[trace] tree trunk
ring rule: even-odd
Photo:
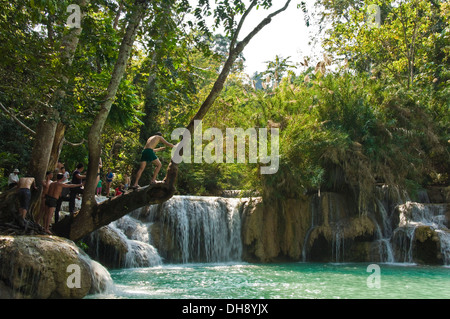
[[[56,234],[70,239],[76,241],[80,239],[103,226],[107,225],[112,222],[137,209],[149,205],[163,203],[172,197],[175,191],[169,185],[162,183],[158,183],[115,197],[92,207],[89,212],[80,213],[73,218],[66,217],[52,227],[52,231]]]
[[[30,208],[28,211],[28,217],[31,217],[40,210],[41,203],[42,182],[44,181],[50,157],[51,150],[57,125],[58,118],[54,118],[50,115],[46,115],[41,118],[38,124],[37,133],[32,151],[32,155],[30,161],[27,175],[34,177],[38,190],[37,192],[33,192]],[[57,115],[55,111],[52,115]]]
[[[89,159],[87,175],[81,211],[79,215],[82,216],[86,214],[89,215],[96,205],[95,196],[95,190],[97,182],[97,174],[101,150],[100,139],[103,128],[108,116],[121,80],[125,72],[127,63],[130,55],[137,32],[140,23],[145,14],[147,6],[147,1],[141,1],[137,0],[131,14],[129,22],[119,50],[119,54],[108,86],[104,100],[90,130],[88,139],[89,155]]]
[[[29,165],[29,175],[34,177],[39,188],[38,192],[33,194],[29,213],[32,214],[35,210],[40,208],[41,190],[42,181],[44,180],[46,171],[50,168],[53,169],[50,165],[51,159],[55,165],[58,158],[53,158],[57,155],[52,151],[60,148],[61,137],[55,137],[58,123],[60,123],[60,116],[58,111],[54,108],[46,108],[47,115],[41,118],[36,131],[36,136],[32,151],[32,158]],[[81,28],[72,28],[67,35],[64,36],[62,40],[61,52],[62,70],[71,65],[79,41],[79,37],[81,33]],[[64,87],[58,87],[51,99],[51,104],[56,105],[62,101],[66,93]],[[60,75],[63,85],[68,84],[68,77],[63,73]],[[87,6],[88,0],[80,0],[80,5],[83,7]],[[59,145],[53,145],[55,141]]]
[[[94,147],[99,145],[99,134],[94,136],[90,134],[89,142],[92,147],[92,151],[96,152],[95,156],[90,155],[90,162],[88,170],[93,172],[90,177],[88,173],[88,182],[90,186],[85,188],[83,199],[83,205],[80,214],[71,220],[65,221],[66,225],[58,225],[54,229],[57,233],[73,240],[79,239],[93,231],[113,221],[122,217],[135,209],[151,204],[161,203],[171,198],[175,192],[175,186],[178,169],[178,164],[172,161],[169,164],[166,176],[163,182],[143,188],[137,191],[122,195],[110,201],[97,205],[94,196],[95,179],[100,152]],[[287,9],[291,0],[287,0],[283,8],[282,8],[269,15],[251,32],[241,41],[235,45],[236,41],[232,41],[230,49],[230,54],[210,93],[196,114],[187,127],[191,134],[193,133],[194,124],[194,120],[199,120],[203,118],[211,107],[223,88],[224,84],[233,64],[237,57],[254,36],[265,26],[270,23],[273,17]],[[254,5],[251,5],[244,14],[234,37],[236,40],[244,20]],[[91,133],[96,132],[91,129]],[[96,130],[101,129],[98,126]]]
[[[58,161],[60,153],[61,152],[64,141],[64,136],[66,127],[62,122],[58,122],[57,125],[55,133],[49,161],[48,169],[52,171],[54,170]]]

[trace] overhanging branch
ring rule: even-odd
[[[0,106],[3,111],[8,115],[17,123],[26,130],[33,135],[36,135],[36,132],[21,121],[7,108],[0,102]],[[68,141],[64,138],[63,142],[68,145],[76,147],[76,146],[80,146],[86,142],[85,138],[84,140],[83,138],[82,141],[77,143],[75,143]]]

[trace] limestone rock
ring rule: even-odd
[[[89,294],[100,292],[106,289],[112,285],[111,277],[104,267],[92,260],[78,247],[72,241],[54,236],[0,236],[0,298],[34,298],[38,299],[55,298],[82,298]]]
[[[89,256],[109,268],[119,268],[124,265],[128,251],[128,247],[124,238],[120,236],[117,232],[109,226],[104,226],[83,239],[89,248],[87,252]]]

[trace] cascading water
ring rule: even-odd
[[[162,260],[154,246],[149,241],[149,237],[147,227],[136,220],[129,216],[125,216],[111,224],[112,228],[116,230],[119,235],[127,245],[128,248],[125,259],[125,267],[129,268],[147,266],[154,266],[162,264]]]
[[[389,221],[389,216],[383,203],[378,199],[376,199],[376,209],[381,219],[381,227],[375,218],[373,218],[374,223],[376,231],[376,240],[375,242],[378,246],[379,260],[384,262],[393,263],[394,261],[394,255],[391,244],[390,240],[392,236],[392,229],[391,224]]]
[[[421,227],[429,230],[430,236],[433,231],[436,235],[437,233],[440,248],[441,258],[445,265],[450,265],[450,232],[446,225],[446,216],[447,204],[428,204],[412,202],[407,202],[404,204],[398,206],[399,218],[399,226],[394,232],[395,243],[397,244],[399,248],[400,260],[404,262],[413,262],[414,257],[413,256],[414,242],[416,239],[416,232]]]
[[[317,227],[319,223],[318,220],[319,205],[319,201],[318,199],[319,195],[314,195],[314,197],[312,201],[311,202],[310,208],[311,216],[311,224],[309,228],[306,233],[302,250],[302,261],[305,262],[307,261],[307,252],[309,248],[309,242],[310,236],[313,230]]]
[[[208,262],[236,261],[241,260],[242,252],[240,208],[243,200],[236,198],[204,197],[189,196],[174,196],[172,199],[153,208],[148,220],[153,223],[152,232],[159,233],[159,242],[155,242],[156,246],[160,248],[160,252],[164,257],[174,261],[184,263],[201,261]]]

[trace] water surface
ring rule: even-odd
[[[257,299],[261,298],[304,299],[316,298],[321,299],[407,299],[411,298],[430,299],[450,299],[450,268],[439,266],[422,266],[411,264],[379,264],[379,289],[374,282],[375,272],[368,270],[368,264],[291,263],[279,264],[254,264],[240,263],[166,264],[154,267],[121,269],[110,271],[115,286],[114,291],[108,294],[89,296],[89,298],[164,299],[229,299]]]

